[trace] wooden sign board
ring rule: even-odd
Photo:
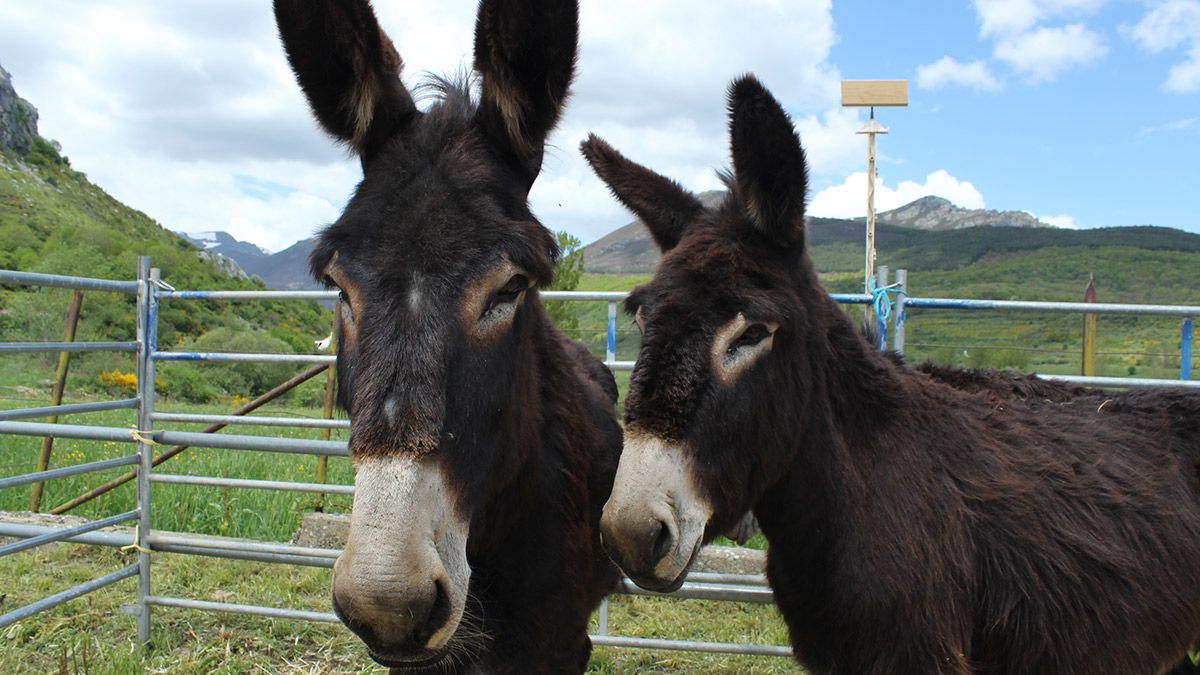
[[[843,107],[892,106],[908,106],[908,80],[842,80],[842,103]]]

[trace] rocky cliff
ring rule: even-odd
[[[948,230],[982,226],[1037,227],[1052,227],[1028,213],[1021,211],[1003,211],[966,209],[955,205],[946,199],[935,196],[928,196],[916,200],[896,209],[877,214],[877,221],[905,227],[927,230]]]
[[[0,66],[0,150],[11,150],[23,155],[30,152],[38,135],[37,125],[38,113],[32,104],[18,96],[13,87],[11,75]]]

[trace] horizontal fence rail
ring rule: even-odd
[[[330,364],[336,362],[336,357],[332,355],[308,354],[260,353],[192,352],[154,352],[152,358],[157,361],[197,361],[230,362],[294,363],[299,364]]]
[[[1115,303],[1097,303],[1034,301],[1015,301],[925,298],[914,297],[906,299],[905,304],[906,308],[926,308],[968,310],[998,310],[1061,313],[1151,315],[1186,317],[1200,316],[1200,306],[1150,305]]]
[[[332,420],[289,417],[277,417],[234,415],[185,414],[177,413],[157,412],[152,415],[152,419],[156,421],[184,423],[202,423],[209,424],[216,423],[230,425],[249,425],[306,428],[350,429],[350,420]]]
[[[136,409],[139,402],[136,398],[116,401],[72,404],[0,411],[0,421],[80,414],[126,409]]]
[[[123,341],[119,342],[16,342],[0,343],[0,353],[41,352],[70,352],[74,353],[91,352],[136,352],[138,348],[138,343],[134,341]]]
[[[0,270],[0,285],[22,285],[116,292],[135,294],[139,293],[140,283],[135,281],[116,281],[37,273]]]
[[[1196,389],[1200,389],[1200,381],[1188,380],[1176,380],[1124,377],[1076,376],[1048,374],[1036,374],[1039,379],[1056,380],[1086,386],[1102,388],[1144,388],[1177,387]]]
[[[216,477],[167,474],[159,472],[151,475],[151,482],[214,487],[224,487],[332,494],[353,495],[355,491],[354,486],[323,483],[308,483],[247,479],[240,479]]]
[[[139,566],[135,563],[120,570],[55,594],[21,608],[0,616],[0,628],[6,627],[40,612],[46,610],[118,582],[138,575]]]
[[[136,464],[139,459],[135,454],[125,457],[115,458],[32,473],[0,479],[0,489],[41,482],[54,479]],[[4,433],[1,428],[0,433]]]
[[[55,532],[50,532],[0,547],[0,557],[45,544],[66,540],[82,534],[136,519],[142,514],[139,508],[113,516],[85,523],[77,526],[66,528],[56,528]]]

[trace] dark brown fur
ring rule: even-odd
[[[584,671],[591,651],[585,625],[592,610],[615,583],[618,574],[599,546],[597,521],[610,489],[620,448],[620,430],[613,413],[617,392],[612,374],[581,345],[566,338],[551,324],[536,292],[551,281],[558,252],[553,237],[530,212],[526,195],[539,170],[545,138],[558,119],[573,72],[578,29],[576,0],[482,0],[476,32],[475,66],[482,83],[481,102],[473,101],[467,83],[436,81],[437,101],[420,111],[399,79],[401,59],[365,0],[275,0],[280,33],[297,77],[323,127],[360,154],[365,176],[341,217],[322,232],[310,262],[317,278],[343,289],[347,309],[339,331],[339,401],[351,413],[351,458],[409,453],[433,458],[449,477],[460,511],[470,515],[466,555],[472,572],[462,632],[481,634],[468,650],[429,669],[434,672],[558,673]],[[516,304],[510,327],[482,341],[460,319],[464,291],[509,260],[533,285]],[[387,640],[366,626],[352,626],[368,644]],[[489,305],[508,302],[501,290],[482,288]]]
[[[666,251],[654,280],[632,293],[626,309],[640,310],[645,331],[626,406],[627,434],[632,428],[667,440],[692,456],[698,483],[715,510],[706,533],[713,536],[752,507],[770,543],[768,574],[798,659],[813,673],[1161,673],[1200,638],[1200,395],[1184,390],[1135,391],[1098,402],[1085,395],[1072,404],[1031,404],[995,393],[966,392],[904,367],[871,347],[821,287],[804,246],[805,160],[788,115],[756,80],[745,76],[729,93],[734,174],[726,202],[691,219],[675,246]],[[708,356],[713,331],[740,311],[753,321],[779,322],[772,350],[729,387],[714,382]],[[631,162],[593,141],[588,151],[607,156],[596,168],[609,185]],[[667,198],[649,194],[622,200],[638,212]]]

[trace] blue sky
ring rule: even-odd
[[[1190,197],[1200,140],[1200,0],[989,0],[854,2],[822,0],[581,0],[581,56],[572,101],[552,143],[530,203],[546,225],[592,240],[632,220],[587,168],[575,149],[588,132],[599,133],[628,155],[698,191],[720,187],[712,171],[729,162],[723,94],[729,81],[742,72],[756,72],[793,114],[811,163],[810,213],[829,216],[859,216],[865,212],[865,138],[854,133],[866,120],[866,111],[840,108],[841,79],[901,78],[910,80],[911,107],[879,111],[892,133],[882,138],[878,202],[881,210],[933,193],[967,207],[1028,211],[1057,226],[1090,227],[1152,223],[1200,232]],[[358,164],[316,129],[277,43],[269,3],[240,0],[0,0],[0,59],[21,94],[38,106],[42,133],[61,142],[73,165],[117,197],[177,231],[222,231],[278,251],[336,218],[360,177]],[[375,0],[376,12],[406,61],[405,83],[418,84],[424,72],[454,72],[469,64],[475,0]]]
[[[1196,157],[1200,142],[1200,75],[1167,87],[1172,68],[1195,60],[1200,41],[1200,3],[1083,2],[1001,3],[1010,7],[1026,5],[1032,23],[1010,38],[1001,32],[983,33],[986,3],[942,2],[935,13],[925,9],[929,3],[834,2],[833,15],[839,37],[829,56],[845,78],[895,77],[911,79],[911,108],[878,110],[879,117],[893,132],[881,140],[881,174],[885,181],[916,180],[941,168],[980,190],[989,208],[1027,210],[1045,216],[1066,214],[1082,228],[1152,223],[1200,232],[1200,219],[1188,198],[1197,182]],[[1028,54],[1029,63],[1006,60],[1002,43],[1042,29],[1054,30],[1080,25],[1080,35],[1094,35],[1099,49],[1075,48],[1084,55],[1056,69],[1053,55]],[[962,83],[936,86],[919,76],[919,69],[947,57],[966,64],[980,62],[995,81],[986,87]],[[1149,37],[1140,38],[1137,28],[1142,22],[1173,13],[1179,19],[1154,26]],[[1187,36],[1176,41],[1168,27],[1175,26]]]

